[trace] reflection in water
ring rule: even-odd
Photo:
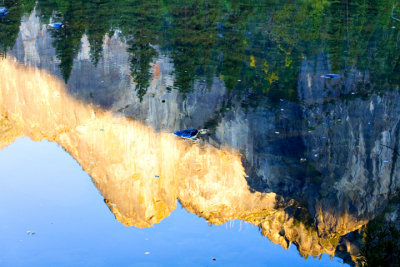
[[[149,226],[167,216],[178,198],[187,209],[217,224],[236,217],[253,223],[272,240],[286,247],[292,242],[296,243],[302,255],[326,253],[338,255],[349,262],[394,263],[386,254],[400,249],[396,238],[400,224],[397,193],[400,183],[398,166],[400,97],[398,93],[399,75],[398,26],[391,18],[393,4],[383,1],[267,1],[263,4],[245,1],[162,1],[74,1],[39,0],[35,8],[32,1],[21,0],[4,3],[12,11],[0,25],[0,47],[10,54],[9,59],[1,62],[3,70],[1,108],[2,146],[9,144],[18,136],[29,136],[38,140],[44,138],[58,142],[74,156],[91,176],[117,218],[126,225]],[[176,139],[170,132],[190,127],[211,129],[202,144],[193,144]],[[45,28],[49,21],[63,21],[67,27],[61,31]],[[13,62],[12,56],[28,65],[47,70],[47,74],[36,69],[26,69]],[[325,73],[338,73],[340,78],[332,80],[320,79]]]
[[[0,57],[5,56],[7,50],[12,48],[18,35],[20,22],[22,15],[28,12],[31,12],[35,4],[35,0],[22,1],[18,1],[12,0],[14,1],[5,1],[1,6],[5,4],[9,12],[6,17],[0,17]]]
[[[21,136],[28,136],[35,140],[47,139],[58,143],[72,155],[91,176],[96,186],[104,197],[107,204],[118,220],[128,226],[146,227],[158,222],[167,216],[175,207],[177,198],[187,210],[207,219],[210,223],[219,224],[236,218],[248,221],[259,226],[263,234],[268,236],[272,241],[287,247],[294,241],[302,255],[326,253],[334,255],[339,236],[329,237],[321,237],[309,222],[310,218],[306,209],[292,200],[287,201],[273,193],[265,193],[251,192],[248,187],[240,156],[230,149],[221,150],[206,144],[195,144],[181,140],[169,133],[158,133],[143,124],[77,101],[66,94],[65,85],[55,77],[43,71],[23,66],[11,59],[6,59],[1,62],[0,70],[1,141],[2,148]],[[353,222],[350,227],[337,234],[342,235],[359,227],[366,222],[359,222],[355,228]],[[345,214],[337,220],[351,221],[351,217]]]

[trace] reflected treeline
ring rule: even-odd
[[[259,104],[266,96],[274,103],[280,99],[297,100],[297,79],[301,65],[302,59],[315,56],[322,52],[327,53],[332,67],[331,72],[354,69],[370,71],[372,84],[367,86],[366,90],[392,88],[398,84],[400,78],[397,70],[399,61],[399,51],[397,47],[398,31],[396,23],[391,17],[392,4],[385,1],[330,1],[326,0],[292,1],[182,1],[152,0],[143,2],[135,0],[115,1],[49,1],[38,1],[36,9],[42,19],[42,23],[47,23],[51,20],[64,22],[65,28],[52,31],[56,52],[64,80],[68,81],[72,69],[73,61],[80,49],[82,35],[86,34],[90,44],[91,61],[96,65],[101,57],[105,34],[112,35],[116,32],[128,45],[131,75],[136,84],[137,94],[141,100],[146,93],[151,77],[151,62],[161,53],[170,57],[174,64],[174,87],[185,95],[194,89],[195,80],[211,86],[213,77],[220,77],[235,98],[243,100],[242,105],[252,107]],[[5,1],[11,12],[0,25],[7,28],[0,32],[9,38],[0,38],[0,45],[4,51],[12,46],[18,31],[19,19],[23,13],[32,9],[35,1]]]
[[[24,14],[29,13],[32,11],[35,5],[35,0],[9,0],[3,1],[5,6],[10,12],[9,14],[4,17],[0,17],[0,57],[5,56],[7,51],[13,48],[16,39],[18,35],[21,18]],[[4,5],[1,2],[0,6]]]
[[[361,71],[368,70],[371,78],[371,84],[368,85],[369,88],[360,88],[367,90],[373,89],[377,90],[388,89],[395,89],[398,85],[400,77],[397,70],[399,63],[399,57],[398,40],[399,34],[398,29],[400,26],[398,22],[391,17],[393,10],[395,14],[398,9],[390,2],[379,0],[381,1],[337,1],[333,2],[327,14],[329,19],[326,24],[330,26],[326,29],[326,38],[322,39],[326,43],[333,72],[337,72],[341,70],[348,71],[354,66]]]

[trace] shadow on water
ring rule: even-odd
[[[0,19],[0,49],[22,62],[48,71],[64,80],[69,94],[78,100],[135,120],[162,134],[189,127],[206,128],[212,130],[203,139],[206,146],[240,153],[242,165],[246,168],[246,182],[253,194],[276,193],[279,212],[264,211],[234,216],[259,225],[264,235],[285,247],[294,242],[302,255],[317,255],[322,252],[340,255],[350,263],[376,262],[367,243],[360,242],[360,235],[347,233],[362,228],[369,237],[376,238],[380,234],[372,234],[373,223],[364,228],[365,224],[380,214],[386,214],[387,203],[396,196],[399,186],[398,148],[399,128],[399,77],[398,23],[391,19],[392,5],[384,1],[349,2],[325,1],[283,2],[269,1],[261,6],[259,2],[217,1],[180,2],[176,1],[131,1],[38,1],[36,7],[33,1],[4,1],[11,13]],[[183,201],[186,208],[215,223],[231,218],[225,214],[207,213],[205,208],[192,207]],[[130,206],[123,212],[117,211],[110,205],[110,209],[122,220],[138,223],[130,217]],[[45,24],[59,20],[66,25],[62,30],[48,29]],[[380,215],[390,225],[398,225],[398,217]],[[339,73],[341,78],[329,80],[320,77],[327,73]],[[151,222],[157,222],[169,212],[161,212]],[[305,232],[309,233],[307,242],[300,238]]]

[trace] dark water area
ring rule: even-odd
[[[176,206],[176,200],[188,211],[217,226],[236,219],[253,224],[272,242],[286,248],[295,245],[301,258],[328,254],[351,266],[399,266],[400,242],[399,196],[400,180],[399,152],[400,122],[400,63],[399,36],[400,2],[311,0],[297,1],[41,1],[21,0],[2,3],[11,12],[0,19],[0,67],[4,68],[0,75],[0,147],[8,146],[19,137],[27,136],[36,141],[44,139],[56,142],[70,154],[90,176],[116,219],[126,226],[149,227],[167,217]],[[173,132],[186,128],[207,129],[198,142],[173,139]],[[63,27],[56,29],[47,24],[61,21]],[[65,103],[48,96],[60,93]],[[130,160],[120,159],[121,153]],[[312,264],[326,264],[323,260]]]

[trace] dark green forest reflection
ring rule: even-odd
[[[13,48],[14,44],[19,32],[20,20],[23,15],[32,11],[35,5],[35,1],[33,0],[21,1],[15,0],[9,1],[4,1],[4,5],[10,12],[9,14],[2,18],[0,16],[0,56],[5,56],[7,50]],[[4,6],[1,3],[0,2],[0,6]]]
[[[131,75],[137,84],[136,88],[139,97],[143,98],[149,85],[150,73],[150,63],[160,53],[168,55],[173,61],[175,80],[174,87],[185,94],[193,90],[195,80],[200,81],[210,86],[213,77],[220,77],[235,98],[243,99],[242,104],[249,106],[257,105],[267,96],[270,101],[275,102],[280,99],[297,100],[297,79],[302,59],[316,56],[320,53],[328,53],[332,72],[345,72],[353,67],[361,71],[368,69],[371,74],[372,82],[365,90],[395,88],[399,82],[399,59],[397,22],[391,18],[393,4],[383,1],[330,1],[326,0],[292,1],[159,1],[130,1],[38,1],[36,9],[44,24],[53,21],[61,21],[66,25],[62,30],[53,30],[54,43],[63,78],[68,81],[72,68],[73,60],[79,52],[82,35],[86,32],[90,45],[91,60],[96,65],[102,53],[103,40],[106,34],[112,35],[116,30],[129,46]],[[5,5],[12,12],[0,23],[0,47],[3,52],[12,47],[18,33],[19,20],[24,13],[33,10],[34,1],[5,1]]]

